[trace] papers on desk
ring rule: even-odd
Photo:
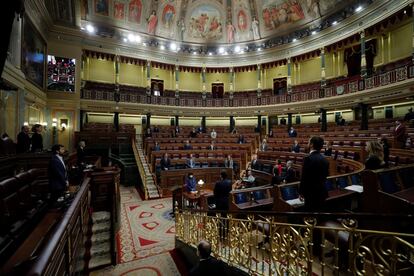
[[[361,185],[351,185],[344,188],[351,191],[354,191],[359,193],[362,193],[363,191],[363,186]]]
[[[304,201],[302,201],[298,198],[294,199],[285,201],[290,205],[293,206],[300,206],[304,205]]]

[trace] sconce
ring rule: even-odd
[[[66,130],[67,125],[65,123],[61,123],[61,130],[62,132]]]
[[[47,128],[48,123],[46,122],[42,122],[42,123],[43,128],[46,132]]]
[[[29,126],[29,123],[28,122],[24,122],[23,125],[24,126]]]
[[[52,120],[52,126],[55,130],[57,126],[57,120],[58,119],[54,118]]]

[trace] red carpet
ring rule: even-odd
[[[118,242],[118,259],[119,263],[123,263],[139,259],[172,250],[174,246],[175,229],[173,219],[169,216],[172,209],[170,198],[145,201],[141,199],[135,188],[131,187],[121,187],[121,227],[117,236]]]

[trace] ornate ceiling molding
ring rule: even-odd
[[[330,27],[318,33],[299,40],[293,43],[288,43],[272,49],[265,50],[258,52],[252,52],[222,56],[223,55],[212,56],[192,55],[161,50],[157,48],[140,46],[134,47],[127,43],[110,38],[88,35],[84,32],[73,29],[55,25],[50,30],[50,35],[51,39],[59,40],[63,43],[69,43],[78,45],[91,50],[100,51],[143,59],[149,59],[160,62],[188,66],[226,67],[237,66],[244,66],[253,64],[269,62],[303,54],[316,50],[339,41],[355,34],[387,18],[405,7],[413,1],[410,0],[378,0],[373,3],[365,10],[344,20],[339,24],[333,27]]]

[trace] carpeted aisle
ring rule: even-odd
[[[135,188],[131,187],[123,187],[121,190],[121,227],[118,236],[118,247],[119,257],[118,262],[122,263],[131,261],[172,250],[174,246],[175,227],[174,222],[170,215],[172,208],[171,198],[143,201],[140,197]]]
[[[96,272],[92,272],[90,275],[95,276],[126,275],[130,276],[134,275],[139,276],[170,276],[181,275],[174,261],[169,252],[165,252],[160,254],[137,260],[117,265],[116,267],[110,267]]]
[[[121,223],[120,230],[117,236],[118,256],[118,265],[114,267],[110,267],[97,271],[91,272],[90,275],[141,275],[145,276],[158,275],[170,276],[187,274],[185,270],[176,259],[174,252],[175,223],[170,214],[172,210],[171,198],[144,201],[140,197],[137,191],[134,187],[121,187]]]

